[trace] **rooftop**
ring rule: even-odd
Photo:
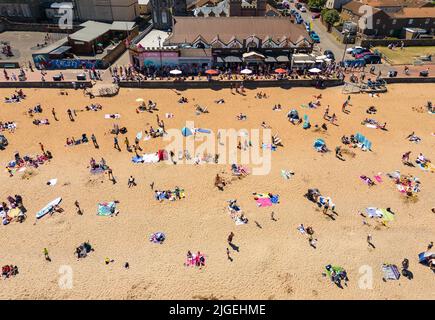
[[[154,29],[146,35],[138,44],[138,46],[142,46],[144,48],[158,48],[159,46],[159,36],[160,38],[160,45],[163,46],[164,41],[169,37],[169,33],[164,31]]]
[[[89,42],[95,39],[111,30],[118,31],[130,31],[135,27],[135,22],[131,22],[115,21],[111,24],[93,21],[89,20],[79,25],[85,28],[83,28],[74,33],[69,36],[73,40],[80,41]]]
[[[175,45],[183,43],[192,43],[200,36],[209,43],[217,37],[224,43],[228,43],[235,38],[241,41],[251,36],[255,36],[261,39],[269,37],[273,40],[281,42],[284,37],[294,43],[298,42],[304,39],[311,41],[306,29],[301,25],[293,24],[288,17],[203,17],[199,18],[185,17],[177,17],[177,22],[174,26],[172,35],[167,40],[164,44]]]
[[[418,8],[412,7],[405,7],[399,11],[391,14],[390,15],[395,18],[434,18],[435,16],[435,7],[424,7]]]

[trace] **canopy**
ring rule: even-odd
[[[182,73],[182,71],[177,69],[173,70],[172,71],[171,69],[170,74],[175,75],[183,74]]]
[[[252,51],[250,52],[245,53],[241,56],[243,56],[243,59],[251,59],[249,58],[256,59],[263,59],[263,61],[266,57],[263,55],[259,53]]]
[[[239,73],[244,74],[252,74],[252,70],[251,70],[247,68],[240,71],[242,72]]]
[[[204,72],[209,75],[215,75],[219,74],[219,71],[218,71],[214,69],[210,69]]]
[[[309,72],[312,73],[320,73],[321,71],[321,70],[317,68],[316,68],[309,69]]]
[[[283,74],[288,72],[286,70],[282,68],[279,68],[274,70],[276,72],[274,73]]]
[[[187,127],[183,127],[181,130],[183,136],[186,136],[184,137],[192,135],[192,131],[188,128]]]

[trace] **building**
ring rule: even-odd
[[[139,12],[140,15],[147,15],[151,14],[152,9],[151,5],[151,1],[149,0],[138,0],[138,4]]]
[[[352,1],[344,5],[342,8],[341,18],[342,22],[351,21],[357,24],[359,33],[363,36],[381,38],[388,37],[405,38],[406,28],[416,28],[425,29],[428,34],[434,34],[435,28],[435,7],[427,6],[427,4],[422,2],[420,6],[416,6],[419,2],[417,1],[407,7],[401,7],[398,9],[395,2],[384,0],[371,0],[374,4],[379,6],[382,2],[382,7],[373,7],[368,11],[363,7],[368,5],[358,1]],[[385,7],[389,8],[386,13]],[[370,4],[370,0],[365,2]]]
[[[272,6],[268,5],[267,0],[198,0],[189,7],[192,10],[194,15],[200,17],[208,17],[253,16],[277,16],[277,13]]]
[[[73,2],[77,12],[78,19],[81,21],[91,20],[108,22],[119,21],[134,21],[139,15],[138,0],[74,0]]]
[[[131,63],[138,69],[145,67],[178,66],[186,70],[193,70],[213,66],[225,66],[230,67],[244,65],[272,65],[289,63],[292,54],[301,52],[308,53],[312,52],[313,45],[312,41],[304,27],[293,23],[286,17],[177,17],[172,33],[154,30],[149,34],[138,44],[130,46]]]
[[[325,5],[326,8],[331,9],[341,10],[342,6],[350,2],[352,0],[327,0],[326,4]]]
[[[152,17],[153,23],[155,28],[161,30],[168,30],[172,28],[173,24],[173,16],[187,16],[187,0],[151,0],[152,12]]]
[[[77,21],[84,21],[91,20],[108,22],[119,21],[134,21],[139,15],[138,0],[65,0],[60,2],[71,5],[74,11],[74,19]],[[47,20],[53,20],[56,16],[56,10],[58,5],[56,0],[0,0],[0,15],[16,20],[28,20],[32,21]]]

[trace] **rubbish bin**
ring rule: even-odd
[[[59,74],[57,74],[53,76],[53,80],[56,81],[61,81],[61,75]]]
[[[82,73],[77,75],[77,80],[80,81],[85,81],[86,79],[86,74]]]

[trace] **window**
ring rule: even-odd
[[[397,23],[397,19],[393,19],[392,22],[393,26],[394,25]]]
[[[425,20],[425,24],[429,24],[430,20],[430,18],[428,18]]]
[[[167,14],[164,10],[162,13],[162,23],[166,24],[168,20],[167,19]]]
[[[379,25],[381,21],[382,20],[378,19],[376,21],[376,25]]]
[[[414,20],[413,19],[409,19],[408,25],[409,23],[409,25],[413,24]]]
[[[389,33],[391,37],[392,34],[393,36],[394,31],[392,28]]]

